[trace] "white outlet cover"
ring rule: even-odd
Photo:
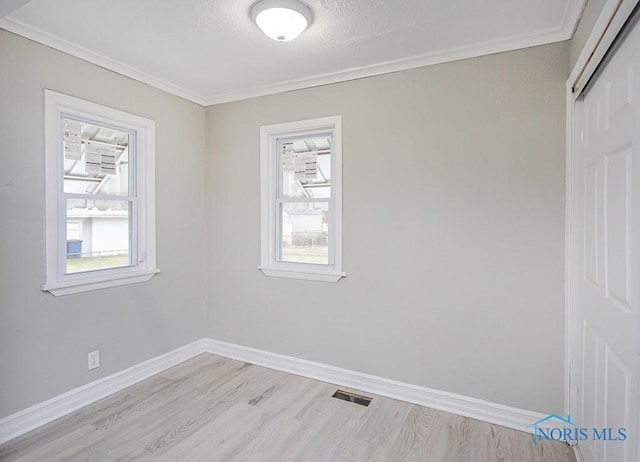
[[[98,350],[88,353],[88,370],[91,370],[99,367],[100,365],[100,361],[99,350]]]

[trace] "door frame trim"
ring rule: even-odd
[[[578,327],[576,321],[577,310],[574,306],[573,279],[576,270],[572,262],[576,251],[572,237],[575,223],[574,204],[575,196],[574,192],[575,182],[573,173],[579,134],[574,132],[574,123],[580,112],[577,107],[578,99],[626,24],[631,17],[640,0],[607,0],[590,34],[566,83],[566,199],[565,222],[565,370],[564,411],[566,415],[575,414],[577,402],[576,386],[579,382],[574,376],[576,358],[575,353],[579,351],[576,343]]]

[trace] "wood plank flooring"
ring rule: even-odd
[[[332,398],[337,386],[212,355],[204,354],[0,446],[0,460],[7,461],[200,461],[284,462],[289,461],[349,462],[370,461],[488,462],[499,461],[535,462],[576,462],[571,450],[565,443],[542,441],[534,445],[532,435],[443,412],[378,396],[366,407]]]

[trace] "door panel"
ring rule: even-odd
[[[598,263],[598,257],[599,257],[597,244],[598,240],[598,212],[597,208],[598,188],[598,179],[599,175],[597,162],[595,162],[585,167],[585,199],[584,248],[584,265],[585,281],[589,282],[597,289],[599,284]]]
[[[614,301],[614,305],[619,307],[630,308],[629,285],[629,214],[631,175],[631,146],[627,145],[605,156],[604,162],[605,170],[605,186],[604,219],[606,226],[605,259],[606,295]]]

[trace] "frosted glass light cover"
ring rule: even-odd
[[[254,20],[260,29],[270,38],[277,41],[289,41],[294,39],[300,35],[309,25],[311,21],[311,11],[305,6],[296,1],[280,0],[266,0],[257,4],[254,8],[252,14]]]

